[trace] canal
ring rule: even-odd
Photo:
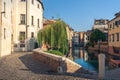
[[[75,47],[72,49],[72,53],[74,62],[78,63],[79,64],[85,69],[90,71],[94,71],[98,72],[98,59],[93,55],[89,53],[83,48],[78,47]]]

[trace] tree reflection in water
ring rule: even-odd
[[[98,71],[98,61],[96,57],[93,57],[95,56],[89,53],[85,50],[83,48],[75,47],[72,49],[73,60],[77,63],[79,64],[84,68],[90,71]]]

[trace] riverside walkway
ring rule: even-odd
[[[0,59],[0,80],[93,80],[97,78],[95,77],[94,77],[89,74],[85,73],[86,74],[81,73],[77,74],[68,74],[70,73],[66,74],[68,73],[64,74],[59,74],[51,71],[48,66],[45,65],[36,61],[32,58],[32,52],[16,52],[18,53],[14,53],[8,56],[4,57]]]

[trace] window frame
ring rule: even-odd
[[[26,35],[25,31],[20,31],[19,34],[19,41],[22,43],[26,42],[25,41],[25,33]]]
[[[120,34],[118,33],[116,33],[116,41],[119,41],[120,39],[119,40]]]
[[[34,6],[34,0],[31,0],[31,2]]]
[[[40,25],[40,19],[37,20],[38,23],[37,24],[39,29]]]
[[[31,38],[34,38],[34,32],[31,32]]]
[[[27,0],[21,0],[21,2],[25,2]]]
[[[20,24],[24,24],[22,25],[26,24],[26,15],[24,14],[20,14]]]
[[[31,16],[31,25],[34,26],[34,16]]]

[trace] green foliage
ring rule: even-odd
[[[101,31],[97,29],[96,29],[91,33],[90,40],[92,42],[98,42],[98,40],[100,40],[105,41],[106,39],[105,33],[104,33]]]
[[[60,20],[55,20],[57,21],[53,24],[49,25],[43,29],[38,32],[38,41],[39,45],[42,45],[43,42],[49,45],[52,50],[58,50],[63,53],[66,54],[68,51],[68,45],[67,36],[66,27],[66,23],[65,22]]]
[[[50,50],[46,52],[50,53],[55,54],[55,55],[64,56],[64,54],[57,50]]]
[[[94,47],[94,44],[92,42],[88,42],[85,47],[87,50],[90,46],[93,47]]]

